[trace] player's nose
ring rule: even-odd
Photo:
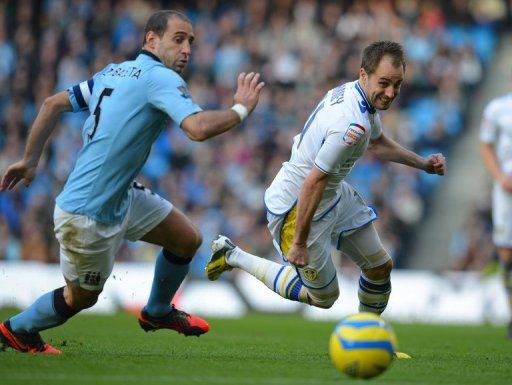
[[[181,52],[187,55],[188,57],[191,53],[191,46],[189,42],[187,41],[185,41],[182,46]]]
[[[388,87],[385,92],[386,97],[393,100],[396,95],[395,89],[392,87]]]

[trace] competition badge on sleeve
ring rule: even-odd
[[[352,146],[358,143],[360,139],[364,136],[366,130],[363,126],[356,123],[351,123],[348,127],[343,137],[343,142],[349,146]]]

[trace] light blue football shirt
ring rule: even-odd
[[[125,217],[128,207],[128,194],[131,184],[142,168],[150,153],[151,147],[161,131],[169,122],[169,117],[179,125],[188,116],[203,110],[190,98],[186,83],[177,73],[163,65],[155,55],[143,50],[135,60],[116,64],[110,64],[91,79],[68,89],[69,97],[75,111],[88,110],[92,113],[85,122],[82,135],[84,144],[78,155],[76,164],[56,202],[64,210],[74,214],[85,215],[103,224],[113,224],[121,222]]]

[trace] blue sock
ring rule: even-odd
[[[192,258],[183,258],[164,249],[158,254],[155,266],[155,271],[150,296],[147,304],[145,308],[149,315],[157,317],[166,315],[171,311],[171,307],[170,303],[189,270],[189,264]]]
[[[47,293],[38,298],[29,308],[15,316],[10,318],[10,325],[13,331],[19,333],[34,333],[60,325],[66,322],[69,318],[78,313],[78,312],[67,305],[64,299],[63,292],[63,287]]]

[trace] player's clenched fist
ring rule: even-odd
[[[309,253],[306,245],[301,245],[293,244],[290,249],[286,256],[288,261],[293,265],[301,268],[307,266],[309,262]]]
[[[234,104],[241,104],[246,107],[249,113],[253,111],[256,106],[258,102],[261,90],[264,87],[265,83],[260,81],[260,73],[249,72],[251,73],[241,73],[238,77],[238,81],[237,88],[236,92],[234,96]]]
[[[444,156],[440,153],[436,154],[432,154],[428,156],[426,160],[427,164],[425,171],[431,174],[444,175],[446,170],[446,160]]]

